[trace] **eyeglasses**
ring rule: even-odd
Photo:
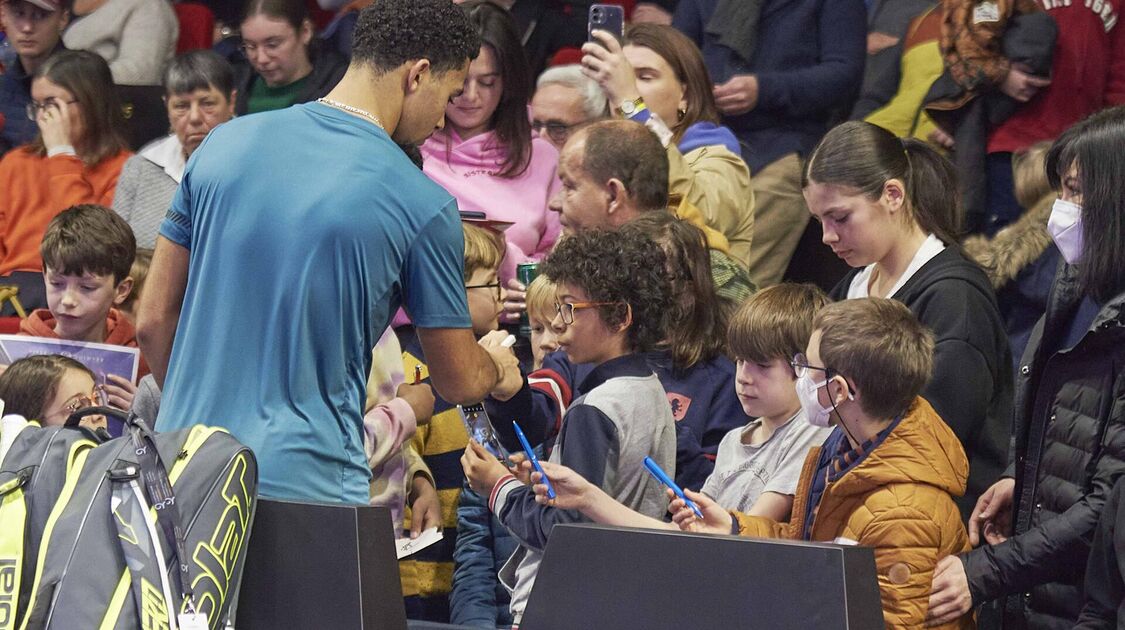
[[[290,38],[272,37],[267,39],[261,44],[250,42],[241,44],[240,48],[247,57],[252,57],[260,48],[266,55],[271,57],[275,56],[282,47],[289,42]]]
[[[826,378],[833,376],[835,372],[832,368],[817,366],[809,364],[806,356],[802,353],[796,353],[790,363],[791,366],[794,370],[795,375],[799,378],[805,376],[811,370],[816,370],[825,372]]]
[[[33,121],[37,120],[39,112],[49,107],[55,107],[60,109],[65,105],[77,103],[77,100],[72,100],[66,101],[54,98],[50,98],[42,104],[31,100],[26,106],[26,113],[29,119]]]
[[[546,135],[550,137],[555,143],[563,143],[568,139],[570,131],[578,124],[568,124],[554,120],[548,121],[532,120],[532,127],[536,132],[542,135],[544,127],[546,130]]]
[[[106,404],[106,394],[103,385],[97,385],[89,394],[73,397],[65,403],[62,407],[52,414],[48,414],[48,416],[57,414],[65,418],[80,410],[95,406],[101,406]]]
[[[465,290],[482,288],[495,289],[495,297],[498,302],[502,300],[501,285],[499,281],[494,283],[470,285],[465,285]]]
[[[605,306],[619,304],[619,302],[585,302],[563,303],[556,302],[555,305],[556,312],[561,318],[564,324],[570,325],[574,323],[574,315],[576,310],[590,308],[600,306]]]

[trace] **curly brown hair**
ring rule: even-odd
[[[591,301],[614,303],[596,308],[606,326],[617,327],[627,322],[631,313],[631,321],[627,330],[627,341],[633,352],[651,351],[664,339],[666,315],[670,292],[665,253],[652,239],[637,231],[588,230],[563,239],[542,265],[541,273],[557,283],[568,283],[583,290]]]

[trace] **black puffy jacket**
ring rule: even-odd
[[[1125,608],[1121,607],[1125,598],[1125,526],[1125,481],[1118,481],[1104,508],[1093,540],[1085,577],[1085,604],[1075,630],[1112,630],[1119,627],[1125,627]]]
[[[1072,628],[1082,608],[1084,574],[1092,538],[1105,503],[1117,479],[1125,472],[1125,292],[1102,306],[1087,331],[1071,349],[1060,348],[1082,297],[1073,267],[1062,266],[1056,277],[1044,316],[1033,331],[1017,377],[1015,407],[1014,460],[1008,471],[1016,480],[1013,511],[1014,536],[999,545],[981,547],[962,555],[975,604],[1006,596],[1004,628]]]

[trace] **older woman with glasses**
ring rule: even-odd
[[[228,62],[211,50],[195,50],[175,58],[165,73],[164,82],[166,108],[172,131],[170,135],[150,143],[124,165],[113,202],[113,209],[126,220],[133,229],[139,248],[154,248],[160,224],[169,208],[184,171],[186,161],[213,128],[233,118],[235,93],[233,70]]]
[[[332,50],[319,48],[314,40],[314,29],[304,0],[249,0],[240,24],[242,45],[245,60],[235,65],[237,96],[235,112],[241,115],[286,108],[294,104],[308,102],[324,96],[339,82],[347,68],[347,60]]]
[[[131,153],[124,135],[122,108],[114,90],[109,66],[99,55],[85,51],[62,51],[54,55],[38,69],[32,83],[32,99],[27,108],[27,115],[36,122],[40,132],[33,142],[6,154],[0,162],[0,284],[13,284],[19,287],[19,298],[26,310],[47,307],[39,246],[48,223],[64,209],[77,204],[111,205],[120,171]]]

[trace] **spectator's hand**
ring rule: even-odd
[[[107,405],[123,410],[127,411],[131,409],[134,398],[137,392],[137,386],[127,379],[117,375],[111,374],[106,375],[107,382],[104,386]]]
[[[442,527],[440,502],[436,490],[429,480],[423,475],[418,474],[413,478],[412,493],[410,538],[417,538],[422,532],[436,527],[440,529]]]
[[[592,34],[598,43],[588,42],[582,46],[582,65],[583,73],[602,87],[611,105],[616,107],[624,101],[637,99],[640,95],[637,89],[634,69],[623,53],[621,45],[613,34],[602,30],[595,30]]]
[[[522,453],[513,453],[508,456],[509,464],[509,472],[516,476],[520,481],[526,485],[531,485],[531,479],[530,475],[533,467],[527,457]]]
[[[723,84],[717,85],[712,89],[719,110],[726,115],[738,115],[746,113],[754,109],[758,105],[759,89],[757,77],[753,75],[736,75]]]
[[[523,387],[523,378],[520,372],[518,360],[512,350],[501,345],[510,334],[503,330],[497,330],[490,332],[480,339],[479,343],[489,354],[497,368],[500,379],[493,387],[491,395],[498,400],[505,401],[513,397]]]
[[[1039,90],[1050,85],[1051,80],[1033,75],[1013,64],[1000,87],[1001,92],[1019,102],[1026,102],[1033,98]]]
[[[872,55],[895,45],[899,42],[899,38],[885,33],[877,32],[870,32],[867,37],[867,54]]]
[[[564,509],[582,510],[588,505],[594,486],[579,474],[568,467],[547,462],[541,462],[542,467],[556,494],[556,499],[549,499],[547,493],[547,485],[542,482],[542,475],[536,471],[531,473],[535,498],[538,503]],[[531,467],[529,461],[526,466]]]
[[[508,469],[481,445],[475,441],[470,440],[462,456],[461,461],[465,474],[471,488],[482,496],[487,497],[498,480],[509,473]]]
[[[708,496],[688,490],[684,490],[685,496],[695,503],[704,516],[703,520],[699,519],[691,508],[682,500],[675,496],[671,489],[666,491],[671,501],[668,511],[673,515],[673,521],[682,531],[699,532],[714,534],[727,535],[731,534],[731,516],[727,511]]]
[[[49,150],[58,147],[73,144],[71,140],[71,123],[67,104],[58,105],[53,102],[39,111],[37,122],[45,147]]]
[[[938,146],[947,150],[952,150],[955,145],[955,140],[951,135],[939,128],[935,128],[929,135],[928,138],[930,142]]]
[[[973,546],[979,546],[981,542],[981,533],[988,544],[998,544],[1010,537],[1012,525],[1012,509],[1015,481],[1011,478],[1004,478],[995,483],[979,497],[968,522],[968,530],[970,542]]]
[[[515,321],[526,309],[526,286],[514,278],[508,280],[508,285],[504,292],[503,299],[503,306],[504,312],[510,320]]]
[[[636,4],[631,16],[631,23],[648,23],[664,25],[672,25],[673,14],[656,4],[647,2],[640,2]]]
[[[963,561],[957,556],[947,556],[939,561],[935,569],[927,614],[927,627],[950,623],[970,611],[973,605]]]
[[[415,384],[404,383],[398,387],[396,395],[407,403],[411,408],[415,416],[417,426],[428,424],[433,414],[435,399],[431,386],[425,383]]]

